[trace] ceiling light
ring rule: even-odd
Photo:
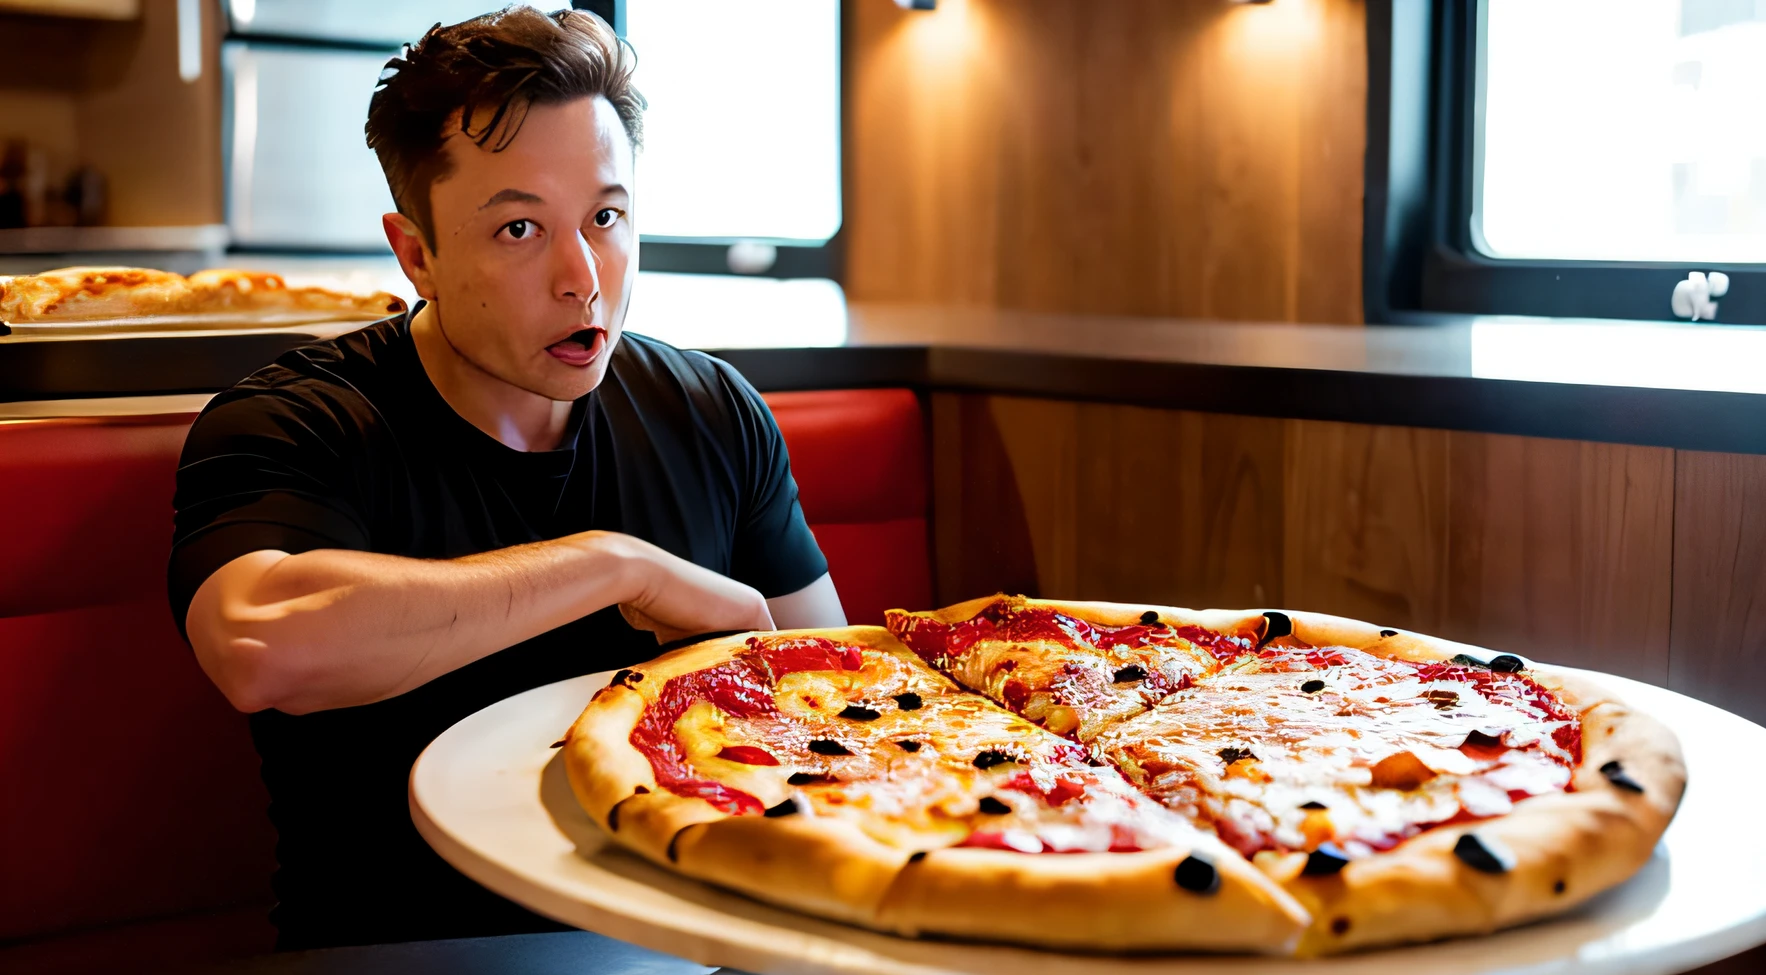
[[[904,9],[919,10],[935,10],[937,5],[937,0],[895,0],[896,4]]]

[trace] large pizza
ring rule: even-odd
[[[909,936],[951,936],[1083,951],[1245,951],[1312,955],[1494,930],[1563,911],[1626,879],[1646,862],[1681,799],[1686,773],[1674,734],[1578,676],[1505,655],[1334,617],[1281,611],[1211,611],[993,596],[929,613],[891,612],[884,626],[745,634],[705,641],[616,674],[573,725],[563,745],[571,784],[584,809],[620,844],[669,869],[805,912]]]

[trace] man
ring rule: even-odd
[[[535,927],[541,920],[473,885],[429,851],[409,821],[405,784],[411,763],[432,737],[479,708],[530,687],[655,656],[659,643],[709,631],[843,624],[843,615],[823,558],[803,519],[778,427],[754,390],[726,364],[621,330],[637,267],[633,166],[643,102],[631,83],[634,55],[592,14],[515,8],[431,32],[387,67],[365,126],[399,209],[383,217],[387,238],[422,300],[411,314],[289,353],[214,400],[192,428],[179,472],[169,586],[172,606],[208,676],[250,719],[279,832],[276,919],[282,949],[468,935]]]

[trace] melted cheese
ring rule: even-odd
[[[1507,813],[1517,798],[1563,790],[1569,782],[1571,757],[1555,744],[1551,733],[1564,723],[1520,701],[1491,701],[1469,683],[1451,680],[1423,681],[1404,663],[1351,652],[1344,665],[1302,672],[1288,656],[1267,663],[1276,673],[1261,673],[1257,662],[1230,669],[1166,700],[1147,714],[1114,728],[1094,743],[1094,753],[1118,767],[1142,790],[1191,820],[1215,825],[1222,838],[1248,855],[1260,850],[1309,850],[1330,839],[1352,854],[1384,849],[1427,826],[1467,814],[1480,817]],[[1460,750],[1472,730],[1501,738],[1507,749]],[[1308,694],[1299,688],[1311,678],[1324,681],[1324,689]],[[1304,809],[1308,803],[1323,803],[1325,810]]]
[[[1099,851],[1149,848],[1198,840],[1196,828],[1136,791],[1116,770],[1089,766],[1083,749],[974,694],[962,691],[914,658],[867,649],[859,671],[802,671],[781,677],[773,690],[778,713],[733,718],[704,700],[687,709],[674,728],[698,773],[754,795],[767,807],[795,797],[803,814],[841,817],[853,822],[878,841],[911,851],[975,842],[1031,851]],[[779,762],[778,766],[752,765],[718,756],[728,745],[760,748]],[[850,704],[877,712],[871,721],[839,717]],[[921,707],[905,711],[894,699],[902,693],[918,694]],[[834,742],[850,754],[829,755],[811,748],[813,742]],[[902,748],[901,742],[917,743],[915,751]]]

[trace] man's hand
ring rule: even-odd
[[[635,596],[619,604],[621,615],[635,628],[652,632],[660,645],[703,633],[736,630],[769,630],[775,628],[766,601],[756,589],[675,556],[648,543],[622,536],[621,543],[630,547],[627,557],[646,569],[639,574],[641,588]]]

